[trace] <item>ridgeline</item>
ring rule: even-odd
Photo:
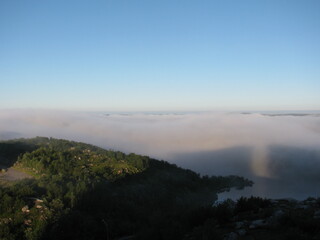
[[[242,188],[253,184],[250,180],[235,176],[202,176],[190,170],[186,170],[169,163],[134,154],[125,154],[121,152],[107,150],[88,144],[52,138],[39,137],[30,139],[19,139],[0,142],[0,239],[6,240],[77,239],[221,239],[232,236],[227,232],[233,229],[229,224],[238,217],[239,212],[252,211],[251,207],[256,207],[255,212],[268,207],[267,214],[271,213],[269,201],[261,199],[243,199],[237,203],[231,204],[227,202],[216,206],[211,205],[217,198],[217,193],[227,190],[233,187]],[[302,231],[301,236],[313,236],[318,233],[317,227],[312,233]],[[10,176],[16,173],[21,177]],[[241,221],[246,221],[241,214]],[[287,227],[291,227],[290,222]]]
[[[234,187],[241,187],[250,186],[252,182],[244,178],[235,176],[221,177],[203,177],[189,170],[183,169],[169,163],[134,154],[125,154],[121,152],[107,150],[88,144],[52,138],[37,137],[30,139],[20,139],[0,142],[0,157],[3,175],[6,175],[6,171],[12,169],[17,172],[22,172],[29,177],[25,179],[11,179],[1,178],[0,198],[0,239],[114,239],[128,236],[138,239],[145,239],[157,236],[162,236],[166,239],[181,238],[194,226],[192,214],[196,209],[207,206],[211,206],[220,191]]]

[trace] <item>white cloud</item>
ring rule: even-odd
[[[271,145],[281,145],[308,148],[315,148],[320,149],[320,118],[316,116],[305,116],[301,117],[287,116],[267,116],[259,114],[221,113],[204,113],[174,114],[146,114],[140,113],[124,115],[119,114],[87,113],[77,112],[33,110],[1,110],[0,117],[0,137],[9,135],[25,137],[44,136],[63,138],[91,143],[109,149],[121,150],[128,153],[133,152],[162,159],[170,160],[177,154],[226,149],[236,147],[253,147],[251,169],[257,176],[270,176],[266,162],[268,158],[266,148]]]

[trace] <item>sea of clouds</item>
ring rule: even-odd
[[[320,183],[320,177],[318,173],[320,169],[320,114],[285,114],[204,112],[182,113],[123,113],[58,111],[48,110],[0,110],[0,140],[25,137],[45,136],[80,141],[93,144],[108,149],[119,150],[127,153],[131,152],[169,161],[183,167],[192,169],[202,174],[219,175],[237,174],[254,179],[266,179],[272,181],[290,182],[296,179],[313,184]]]

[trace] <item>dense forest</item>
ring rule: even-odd
[[[0,240],[22,240],[87,239],[92,240],[105,239],[110,240],[149,239],[162,240],[173,239],[196,240],[223,239],[227,240],[264,239],[320,239],[320,199],[309,199],[298,201],[292,199],[270,200],[257,197],[241,198],[236,201],[228,200],[217,202],[217,193],[228,190],[233,187],[240,189],[253,184],[251,181],[237,176],[202,176],[192,171],[183,169],[169,163],[134,154],[125,154],[121,152],[106,150],[89,144],[50,138],[39,137],[31,139],[20,139],[0,142]],[[26,178],[13,180],[6,178],[11,170],[25,174]]]
[[[189,170],[182,169],[169,163],[134,154],[125,154],[121,152],[107,150],[87,144],[76,142],[50,138],[38,137],[31,139],[20,139],[0,142],[0,165],[12,168],[25,173],[33,178],[13,181],[0,180],[0,239],[110,239],[182,239],[188,237],[204,221],[204,217],[208,213],[212,214],[212,204],[217,197],[217,193],[234,187],[241,188],[252,185],[251,181],[237,176],[217,177],[201,176]],[[210,208],[209,212],[202,209]]]

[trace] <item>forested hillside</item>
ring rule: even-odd
[[[149,157],[106,150],[88,144],[49,138],[38,137],[31,139],[22,139],[0,142],[0,165],[4,165],[26,173],[34,178],[11,182],[0,180],[0,239],[114,239],[126,236],[137,239],[181,239],[198,224],[194,222],[194,216],[196,209],[212,205],[217,193],[228,188],[250,186],[252,182],[241,177],[234,176],[222,177],[201,177],[197,174],[189,170],[185,170],[163,161],[154,160]]]

